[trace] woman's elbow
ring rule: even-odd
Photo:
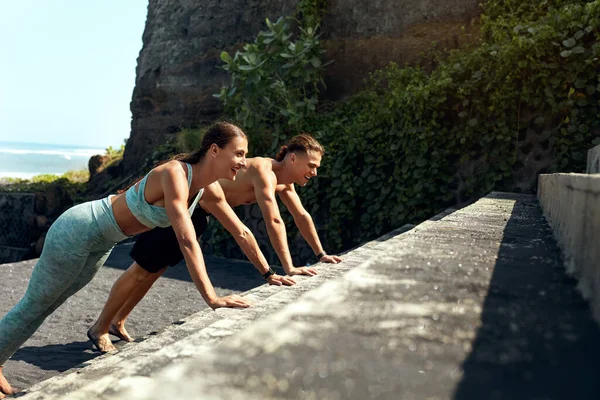
[[[190,252],[193,251],[194,247],[198,245],[198,243],[196,239],[192,239],[191,237],[182,237],[178,238],[179,245],[182,252],[186,252],[186,251]]]

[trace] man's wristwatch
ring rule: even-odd
[[[317,260],[319,260],[324,256],[327,254],[325,253],[327,252],[323,251],[315,256],[317,257]]]
[[[270,266],[269,269],[266,273],[265,272],[262,276],[264,280],[268,280],[269,277],[275,274],[275,272]]]

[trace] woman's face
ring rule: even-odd
[[[228,143],[224,148],[220,148],[217,155],[217,163],[219,171],[219,179],[224,179],[235,180],[238,171],[246,166],[246,155],[248,151],[248,143],[246,138],[236,136],[233,140]]]
[[[320,166],[322,156],[319,152],[311,151],[304,153],[292,153],[292,163],[294,174],[294,182],[301,186],[305,186],[311,178],[317,176],[317,170]]]

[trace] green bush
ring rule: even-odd
[[[318,101],[319,85],[323,84],[321,75],[324,69],[322,61],[322,53],[316,27],[298,28],[300,35],[294,35],[290,26],[291,18],[280,18],[274,23],[266,19],[268,29],[259,33],[254,43],[245,45],[242,51],[238,51],[233,57],[226,52],[221,55],[225,70],[229,71],[231,78],[230,84],[222,88],[221,92],[216,95],[224,104],[225,112],[241,125],[249,135],[252,154],[269,154],[275,151],[283,141],[300,130],[307,116],[314,114]]]
[[[369,239],[408,222],[417,222],[450,205],[467,202],[492,190],[510,190],[516,187],[515,173],[521,169],[534,140],[550,149],[553,163],[546,172],[558,171],[575,172],[584,170],[586,150],[600,142],[600,77],[598,73],[600,50],[600,1],[492,1],[484,3],[481,43],[440,56],[437,64],[430,72],[415,66],[400,67],[394,64],[372,74],[364,91],[326,112],[303,108],[298,116],[292,108],[286,114],[255,106],[251,101],[256,92],[240,94],[238,106],[246,104],[246,111],[232,110],[232,103],[226,104],[231,113],[248,112],[268,135],[270,130],[290,134],[303,130],[311,132],[325,145],[327,151],[318,180],[299,192],[309,211],[325,224],[319,230],[329,250],[340,250]],[[262,90],[263,104],[271,102],[271,90]],[[259,77],[263,65],[256,64],[251,70]],[[232,87],[238,84],[236,70],[232,70]],[[287,122],[295,131],[281,129]],[[316,99],[315,87],[311,87],[311,97]],[[258,60],[264,48],[256,48]],[[270,65],[268,71],[276,71],[278,67]]]

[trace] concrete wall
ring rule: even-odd
[[[600,145],[598,145],[588,151],[587,169],[587,173],[590,174],[599,174],[600,172]]]
[[[596,321],[600,323],[600,175],[572,174],[549,174],[539,176],[538,197],[548,221],[554,232],[555,237],[563,253],[565,265],[569,273],[579,280],[579,287],[584,297],[589,300]]]

